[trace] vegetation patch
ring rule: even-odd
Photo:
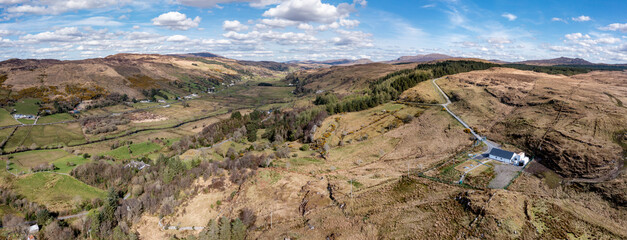
[[[17,192],[30,200],[46,206],[51,209],[56,210],[64,210],[71,209],[73,205],[78,201],[89,200],[96,198],[103,198],[107,195],[104,191],[90,186],[70,176],[45,172],[27,175],[18,179],[14,185]]]
[[[27,98],[28,99],[24,99],[17,101],[11,110],[15,110],[14,112],[15,114],[36,115],[38,114],[40,106],[40,101],[39,99]]]
[[[6,109],[0,108],[0,126],[6,126],[19,124],[13,117]]]
[[[64,173],[70,173],[76,166],[89,162],[89,159],[87,159],[82,156],[68,156],[56,160],[52,162],[54,164],[55,168],[55,172]]]
[[[26,168],[30,168],[35,167],[42,164],[47,164],[57,159],[63,158],[70,155],[68,153],[62,150],[40,150],[24,152],[12,154],[8,155],[10,161],[21,166]]]
[[[115,149],[104,153],[103,155],[109,156],[119,160],[125,160],[130,159],[134,157],[138,157],[143,156],[158,150],[161,149],[161,146],[155,143],[149,142],[145,142],[139,143],[119,147]]]
[[[53,123],[65,121],[74,120],[74,117],[67,113],[57,113],[59,114],[55,114],[44,116],[39,118],[37,122],[38,124]]]

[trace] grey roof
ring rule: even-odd
[[[489,154],[492,155],[503,158],[507,159],[511,159],[513,157],[514,153],[509,151],[504,150],[497,148],[493,148],[490,152]]]

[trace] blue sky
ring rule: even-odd
[[[440,53],[463,57],[473,57],[511,61],[560,57],[580,57],[594,62],[627,63],[627,1],[501,1],[429,0],[404,1],[362,0],[164,0],[142,1],[120,0],[0,0],[0,60],[12,58],[38,58],[79,59],[101,57],[118,53],[161,53],[210,52],[237,59],[285,61],[311,59],[318,60],[344,58],[369,58],[377,61],[394,59],[401,56],[431,53]]]

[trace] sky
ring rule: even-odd
[[[627,63],[627,0],[593,1],[559,1],[537,0],[528,1],[494,0],[471,1],[465,0],[410,0],[406,1],[376,0],[151,0],[0,0],[0,60],[15,58],[46,58],[70,60],[103,57],[119,53],[150,53],[165,54],[199,52],[209,52],[231,58],[246,60],[269,60],[273,61],[347,59],[369,58],[375,61],[391,60],[403,56],[433,53],[438,53],[461,57],[472,57],[510,61],[563,57],[580,57],[592,62],[615,63]]]

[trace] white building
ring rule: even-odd
[[[515,165],[525,166],[529,161],[529,158],[525,156],[525,153],[523,152],[517,154],[513,152],[508,151],[497,148],[493,148],[490,152],[489,154],[489,158],[492,159],[506,163],[510,164]]]

